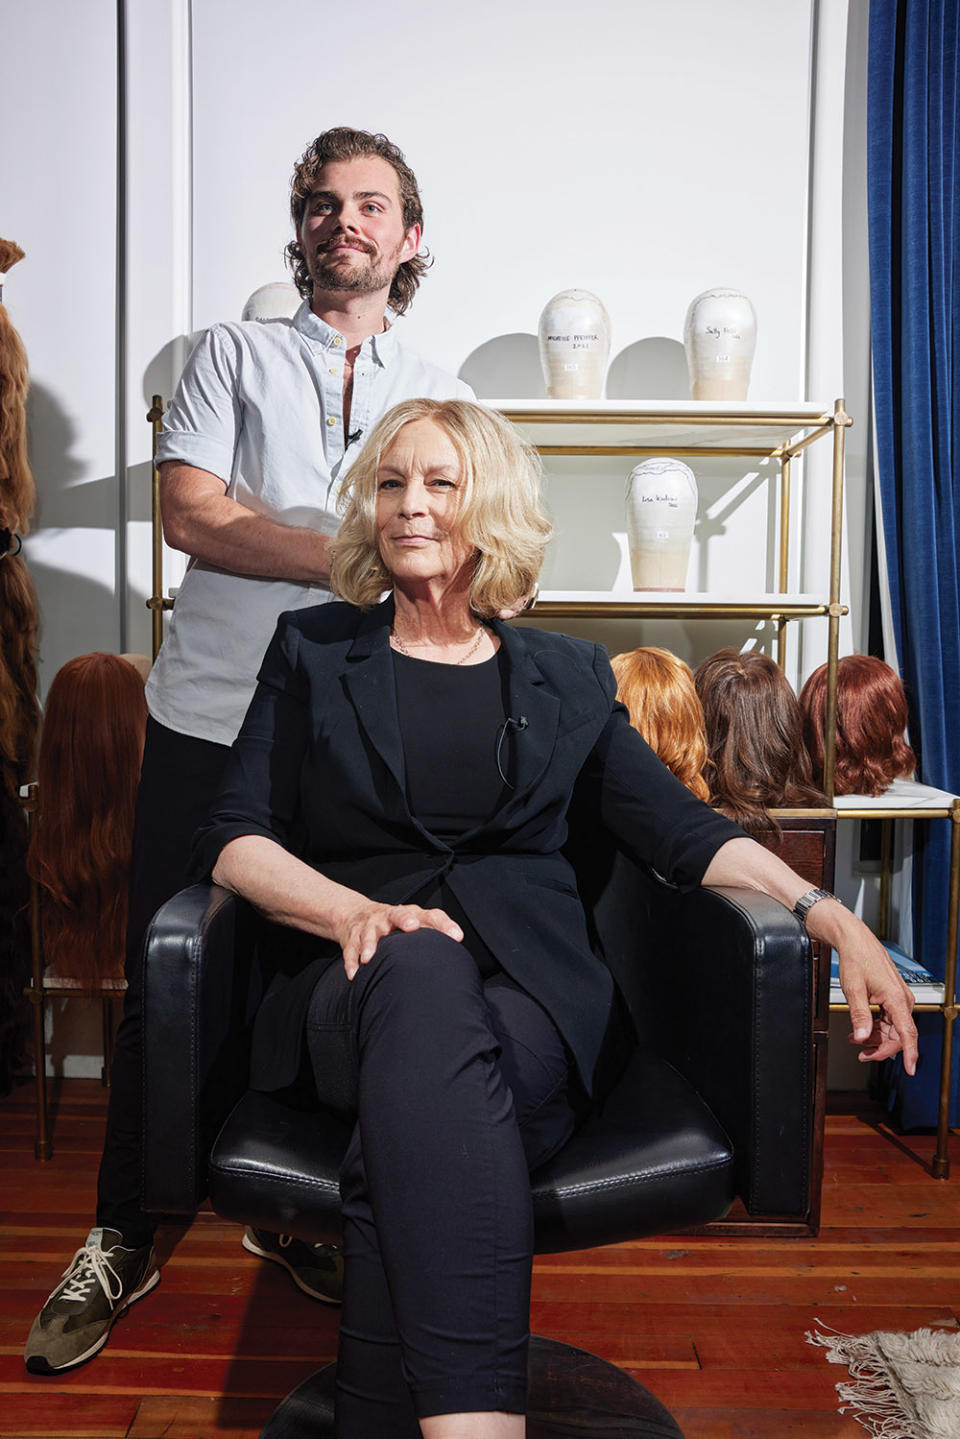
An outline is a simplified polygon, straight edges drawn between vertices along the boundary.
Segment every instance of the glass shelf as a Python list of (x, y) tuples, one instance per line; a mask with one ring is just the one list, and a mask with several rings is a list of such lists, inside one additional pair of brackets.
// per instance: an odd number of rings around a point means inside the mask
[(782, 594), (745, 591), (739, 594), (711, 594), (683, 591), (635, 591), (630, 589), (611, 591), (543, 590), (529, 614), (538, 618), (588, 617), (609, 619), (626, 618), (802, 618), (829, 615), (829, 601), (823, 596), (802, 593)]
[(957, 797), (950, 793), (915, 781), (895, 779), (883, 794), (877, 797), (852, 795), (834, 796), (834, 805), (840, 818), (933, 818), (950, 816)]
[(484, 401), (522, 428), (527, 438), (545, 454), (576, 454), (631, 453), (648, 454), (709, 452), (736, 455), (777, 456), (798, 445), (802, 447), (834, 426), (833, 407), (798, 401), (760, 404), (706, 401), (647, 402), (550, 400), (542, 399), (492, 399)]

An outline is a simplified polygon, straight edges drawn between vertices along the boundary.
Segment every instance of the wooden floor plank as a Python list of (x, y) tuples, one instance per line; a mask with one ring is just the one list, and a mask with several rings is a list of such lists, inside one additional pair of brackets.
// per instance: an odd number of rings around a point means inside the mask
[(138, 1407), (136, 1396), (103, 1396), (94, 1392), (86, 1398), (81, 1406), (69, 1395), (38, 1391), (18, 1395), (15, 1405), (5, 1398), (0, 1403), (0, 1436), (4, 1439), (112, 1439), (127, 1436)]
[(257, 1439), (274, 1406), (272, 1401), (253, 1399), (211, 1398), (167, 1395), (144, 1397), (126, 1439), (213, 1439)]

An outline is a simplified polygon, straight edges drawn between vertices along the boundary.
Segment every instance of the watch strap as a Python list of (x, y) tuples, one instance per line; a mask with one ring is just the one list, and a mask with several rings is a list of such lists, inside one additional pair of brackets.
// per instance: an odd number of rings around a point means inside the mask
[(792, 911), (805, 926), (809, 910), (822, 899), (833, 899), (842, 904), (835, 894), (822, 888), (814, 887), (804, 893), (795, 904)]

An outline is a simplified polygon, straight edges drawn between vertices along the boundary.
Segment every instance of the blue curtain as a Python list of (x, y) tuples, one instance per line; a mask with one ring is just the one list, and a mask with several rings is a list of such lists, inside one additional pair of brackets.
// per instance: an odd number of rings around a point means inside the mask
[[(868, 111), (868, 181), (873, 363), (880, 490), (894, 623), (902, 672), (911, 705), (911, 738), (918, 755), (921, 781), (960, 794), (960, 450), (960, 117), (958, 113), (958, 72), (960, 68), (960, 0), (870, 0)], [(936, 975), (943, 976), (950, 822), (934, 821), (921, 828), (914, 890), (915, 956)], [(918, 1080), (894, 1076), (895, 1111), (904, 1127), (935, 1124), (939, 1045), (925, 1044)]]

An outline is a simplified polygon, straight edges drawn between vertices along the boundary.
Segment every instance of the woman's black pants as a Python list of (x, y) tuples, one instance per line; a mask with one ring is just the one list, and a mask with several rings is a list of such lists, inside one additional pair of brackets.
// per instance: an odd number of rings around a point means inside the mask
[(344, 1439), (410, 1439), (420, 1434), (417, 1417), (476, 1410), (524, 1413), (533, 1227), (528, 1172), (564, 1144), (576, 1123), (568, 1096), (568, 1057), (558, 1032), (542, 1007), (503, 974), (484, 981), (466, 947), (431, 929), (389, 935), (351, 983), (339, 961), (326, 970), (312, 994), (306, 1032), (319, 1101), (341, 1110), (355, 1099), (357, 1122), (341, 1174), (346, 1278), (338, 1357), (337, 1434)]

